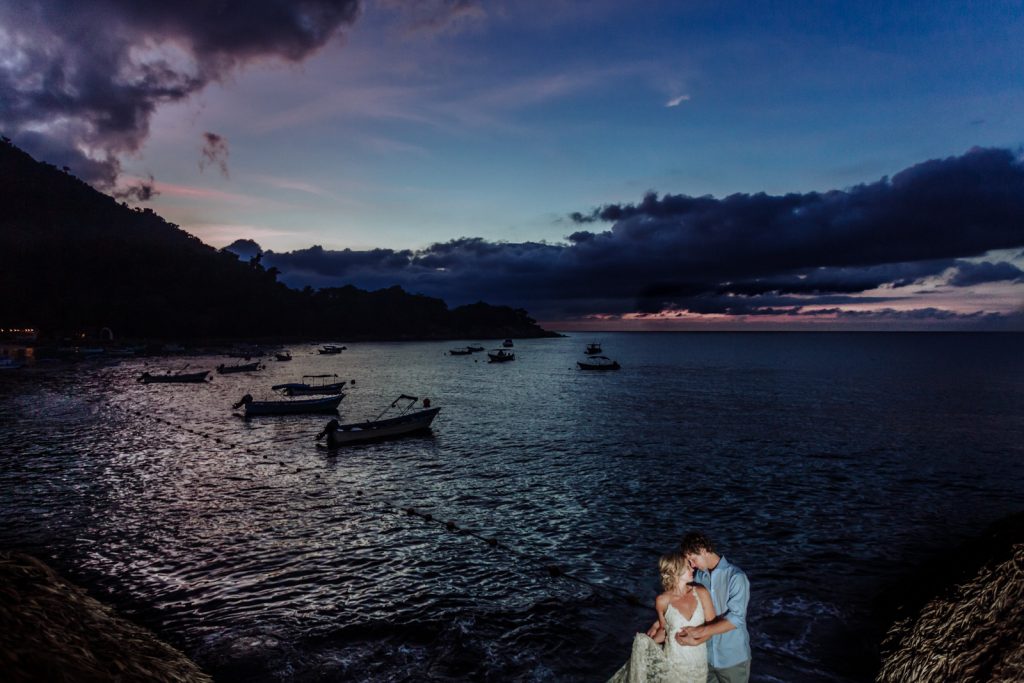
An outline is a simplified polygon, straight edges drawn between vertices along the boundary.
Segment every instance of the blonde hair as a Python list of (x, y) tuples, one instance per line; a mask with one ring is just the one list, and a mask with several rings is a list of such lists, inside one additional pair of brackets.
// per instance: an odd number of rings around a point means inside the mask
[(662, 586), (665, 591), (673, 590), (678, 582), (679, 577), (683, 575), (689, 566), (685, 556), (680, 552), (673, 552), (661, 556), (659, 560), (659, 569), (661, 577)]

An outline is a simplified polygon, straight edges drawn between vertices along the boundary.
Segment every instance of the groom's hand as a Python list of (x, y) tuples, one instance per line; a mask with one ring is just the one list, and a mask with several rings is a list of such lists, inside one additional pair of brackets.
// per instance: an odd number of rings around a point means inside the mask
[(681, 628), (676, 634), (676, 640), (680, 645), (689, 646), (695, 646), (701, 644), (693, 634), (694, 628)]
[(707, 626), (695, 626), (687, 629), (687, 634), (695, 639), (700, 640), (706, 638), (707, 634)]

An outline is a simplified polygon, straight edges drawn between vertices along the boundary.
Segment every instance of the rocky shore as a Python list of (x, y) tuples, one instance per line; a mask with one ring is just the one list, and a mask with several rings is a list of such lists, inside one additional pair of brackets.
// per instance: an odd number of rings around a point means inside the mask
[(955, 681), (959, 683), (985, 682), (1006, 683), (1024, 681), (1024, 517), (1024, 512), (999, 521), (977, 538), (937, 556), (919, 572), (887, 590), (880, 599), (879, 608), (891, 624), (881, 644), (881, 666), (876, 680), (880, 683)]
[(212, 679), (182, 653), (159, 639), (149, 631), (128, 621), (66, 580), (40, 561), (25, 554), (0, 552), (0, 678), (9, 682), (34, 681), (68, 682), (115, 681), (127, 682), (211, 683)]

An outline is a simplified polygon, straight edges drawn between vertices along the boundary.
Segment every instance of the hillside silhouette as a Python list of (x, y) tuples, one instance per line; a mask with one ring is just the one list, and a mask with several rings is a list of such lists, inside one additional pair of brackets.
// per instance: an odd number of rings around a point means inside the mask
[(34, 327), (50, 337), (109, 327), (120, 337), (185, 340), (263, 338), (306, 339), (434, 339), (528, 337), (551, 336), (521, 309), (479, 303), (451, 309), (440, 299), (409, 293), (398, 286), (370, 292), (351, 286), (299, 291), (278, 282), (276, 269), (264, 269), (257, 259), (242, 261), (230, 252), (216, 250), (148, 209), (131, 208), (74, 177), (69, 170), (38, 162), (4, 138), (0, 155), (0, 327)]

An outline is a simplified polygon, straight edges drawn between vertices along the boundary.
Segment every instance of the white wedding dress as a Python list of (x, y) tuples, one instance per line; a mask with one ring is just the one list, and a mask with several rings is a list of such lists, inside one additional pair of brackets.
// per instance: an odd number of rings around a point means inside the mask
[(702, 604), (698, 596), (696, 608), (688, 620), (671, 604), (665, 609), (666, 632), (665, 645), (658, 644), (644, 633), (638, 633), (634, 638), (631, 656), (628, 662), (614, 674), (608, 683), (706, 683), (708, 670), (706, 643), (695, 646), (680, 645), (674, 637), (680, 628), (701, 625), (705, 622)]

